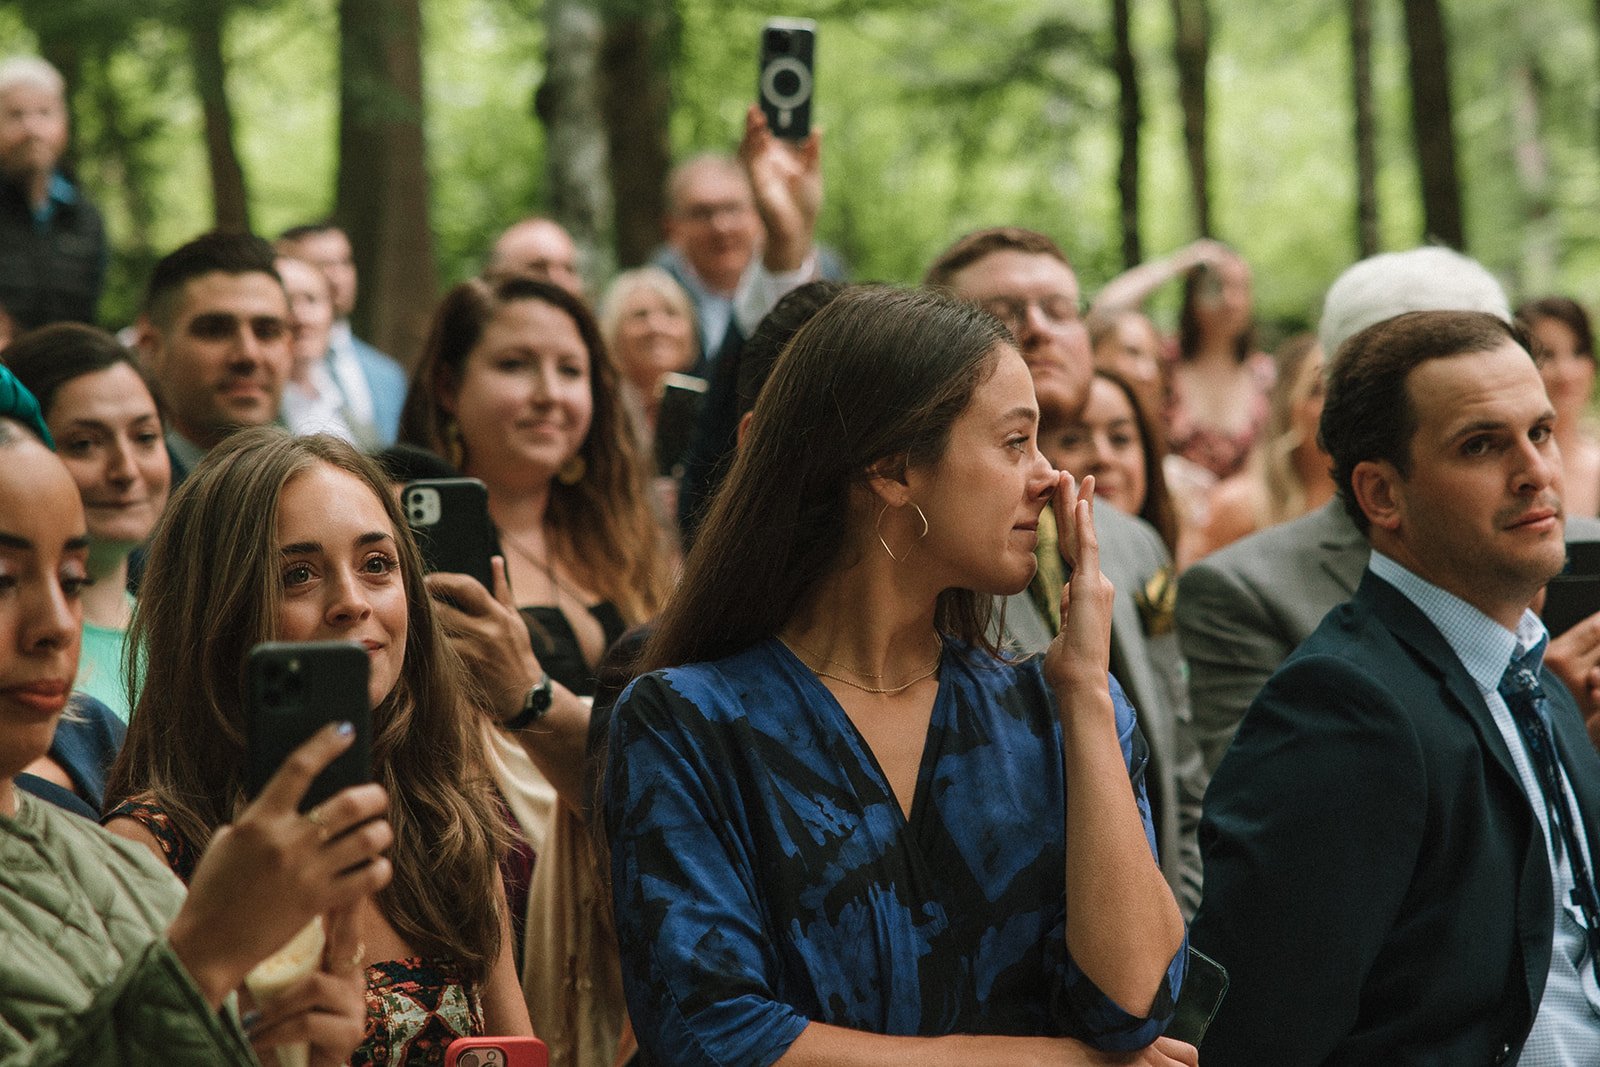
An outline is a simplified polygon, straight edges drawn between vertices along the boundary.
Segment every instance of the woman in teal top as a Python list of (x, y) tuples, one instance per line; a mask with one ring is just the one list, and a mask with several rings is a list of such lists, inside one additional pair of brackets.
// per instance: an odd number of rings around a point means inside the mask
[(59, 454), (77, 485), (86, 515), (90, 537), (89, 575), (93, 583), (84, 589), (82, 649), (77, 688), (104, 703), (126, 723), (130, 706), (123, 647), (133, 603), (127, 592), (129, 557), (148, 538), (166, 503), (171, 477), (161, 418), (152, 390), (127, 349), (101, 329), (64, 322), (29, 332), (4, 352), (5, 363), (38, 400)]

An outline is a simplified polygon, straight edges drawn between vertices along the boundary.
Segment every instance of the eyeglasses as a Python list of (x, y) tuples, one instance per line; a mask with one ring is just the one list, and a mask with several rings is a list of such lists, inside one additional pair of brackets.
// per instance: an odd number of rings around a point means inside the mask
[(1036, 310), (1047, 326), (1064, 327), (1081, 321), (1083, 307), (1080, 299), (1061, 295), (1022, 300), (1007, 298), (996, 298), (982, 302), (981, 306), (1005, 325), (1015, 337), (1019, 335), (1031, 312)]
[(238, 335), (242, 329), (248, 329), (257, 342), (270, 343), (286, 337), (289, 332), (289, 325), (282, 317), (267, 315), (254, 316), (243, 318), (229, 313), (215, 312), (197, 315), (189, 321), (187, 331), (191, 336), (201, 340), (218, 341), (230, 339)]

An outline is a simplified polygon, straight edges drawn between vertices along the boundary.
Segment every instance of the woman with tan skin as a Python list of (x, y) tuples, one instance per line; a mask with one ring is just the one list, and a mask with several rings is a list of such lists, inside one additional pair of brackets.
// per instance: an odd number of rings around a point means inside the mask
[(1565, 297), (1548, 297), (1523, 303), (1516, 309), (1516, 317), (1528, 334), (1556, 416), (1555, 436), (1561, 452), (1564, 475), (1564, 506), (1568, 515), (1595, 516), (1600, 513), (1600, 443), (1590, 409), (1596, 372), (1592, 330), (1587, 312), (1577, 302)]
[(366, 1032), (355, 1063), (433, 1063), (453, 1037), (532, 1032), (514, 970), (505, 901), (496, 866), (504, 841), (475, 709), (423, 586), (419, 554), (381, 471), (346, 443), (327, 435), (298, 438), (267, 428), (237, 432), (190, 473), (153, 539), (132, 638), (147, 654), (147, 673), (127, 742), (110, 778), (108, 829), (148, 847), (184, 878), (193, 873), (193, 857), (242, 800), (245, 771), (242, 663), (248, 649), (263, 641), (351, 640), (364, 645), (369, 654), (374, 775), (397, 801), (392, 805), (394, 884), (357, 913), (366, 979)]
[[(348, 746), (351, 735), (332, 726), (296, 751), (258, 797), (215, 833), (196, 867), (187, 896), (168, 871), (145, 851), (22, 793), (14, 784), (20, 771), (47, 750), (71, 689), (88, 567), (87, 526), (74, 482), (60, 462), (18, 422), (0, 417), (0, 569), (8, 594), (0, 598), (0, 840), (7, 858), (0, 868), (0, 989), (0, 1060), (105, 1067), (151, 1062), (179, 1065), (252, 1064), (285, 1043), (307, 1043), (313, 1067), (344, 1064), (361, 1037), (361, 1008), (354, 913), (390, 880), (391, 867), (381, 853), (391, 841), (383, 789), (371, 784), (342, 792), (318, 807), (316, 822), (297, 813), (297, 803), (315, 774)], [(329, 938), (320, 966), (253, 1019), (248, 1040), (228, 997), (249, 971), (316, 915), (324, 915)]]
[(79, 487), (91, 533), (90, 573), (94, 583), (83, 591), (84, 640), (77, 688), (105, 704), (125, 722), (131, 709), (129, 688), (124, 679), (124, 641), (134, 602), (127, 591), (129, 556), (149, 537), (166, 504), (171, 479), (170, 464), (163, 438), (163, 424), (151, 387), (127, 350), (106, 332), (85, 325), (61, 323), (30, 332), (4, 353), (6, 364), (39, 401), (59, 455)]

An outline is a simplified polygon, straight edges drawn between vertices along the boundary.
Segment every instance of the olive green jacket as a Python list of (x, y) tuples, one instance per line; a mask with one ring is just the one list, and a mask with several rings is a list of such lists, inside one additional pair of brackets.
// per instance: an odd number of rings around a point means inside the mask
[(17, 818), (0, 817), (0, 1066), (141, 1067), (145, 1065), (257, 1065), (232, 1008), (213, 1012), (164, 937), (166, 929), (182, 904), (185, 892), (176, 877), (143, 848), (110, 835), (89, 822), (17, 791)]

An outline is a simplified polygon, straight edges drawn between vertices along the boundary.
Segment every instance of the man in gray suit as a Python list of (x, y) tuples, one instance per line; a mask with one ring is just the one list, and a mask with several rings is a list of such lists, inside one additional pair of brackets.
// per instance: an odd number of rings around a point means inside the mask
[[(1179, 580), (1176, 613), (1177, 635), (1189, 667), (1189, 689), (1194, 728), (1209, 778), (1224, 754), (1245, 711), (1271, 675), (1333, 608), (1353, 596), (1369, 560), (1369, 545), (1337, 499), (1300, 519), (1253, 534), (1193, 564)], [(1424, 248), (1370, 257), (1352, 266), (1337, 279), (1326, 296), (1318, 335), (1330, 369), (1344, 341), (1369, 326), (1412, 310), (1480, 310), (1510, 321), (1510, 306), (1498, 282), (1477, 262), (1444, 248)], [(1594, 539), (1596, 526), (1572, 520), (1568, 525), (1568, 540)], [(1561, 649), (1551, 646), (1551, 667), (1560, 673)]]
[[(1143, 521), (1098, 501), (1095, 509), (1101, 568), (1116, 587), (1112, 626), (1111, 666), (1137, 711), (1139, 725), (1151, 754), (1146, 786), (1153, 809), (1163, 870), (1186, 917), (1192, 913), (1200, 897), (1200, 863), (1196, 835), (1204, 777), (1198, 753), (1188, 732), (1188, 710), (1182, 662), (1169, 620), (1157, 606), (1164, 598), (1144, 596), (1148, 587), (1170, 581), (1172, 559), (1156, 531)], [(1080, 292), (1074, 272), (1057, 246), (1042, 234), (1013, 227), (974, 232), (958, 240), (932, 264), (923, 282), (985, 307), (1009, 327), (1031, 372), (1041, 409), (1074, 414), (1085, 406), (1093, 370), (1091, 348), (1080, 315)], [(1064, 569), (1053, 525), (1046, 520), (1039, 529), (1039, 571), (1030, 589), (1005, 600), (1001, 615), (1006, 642), (1024, 652), (1042, 651), (1057, 630)]]

